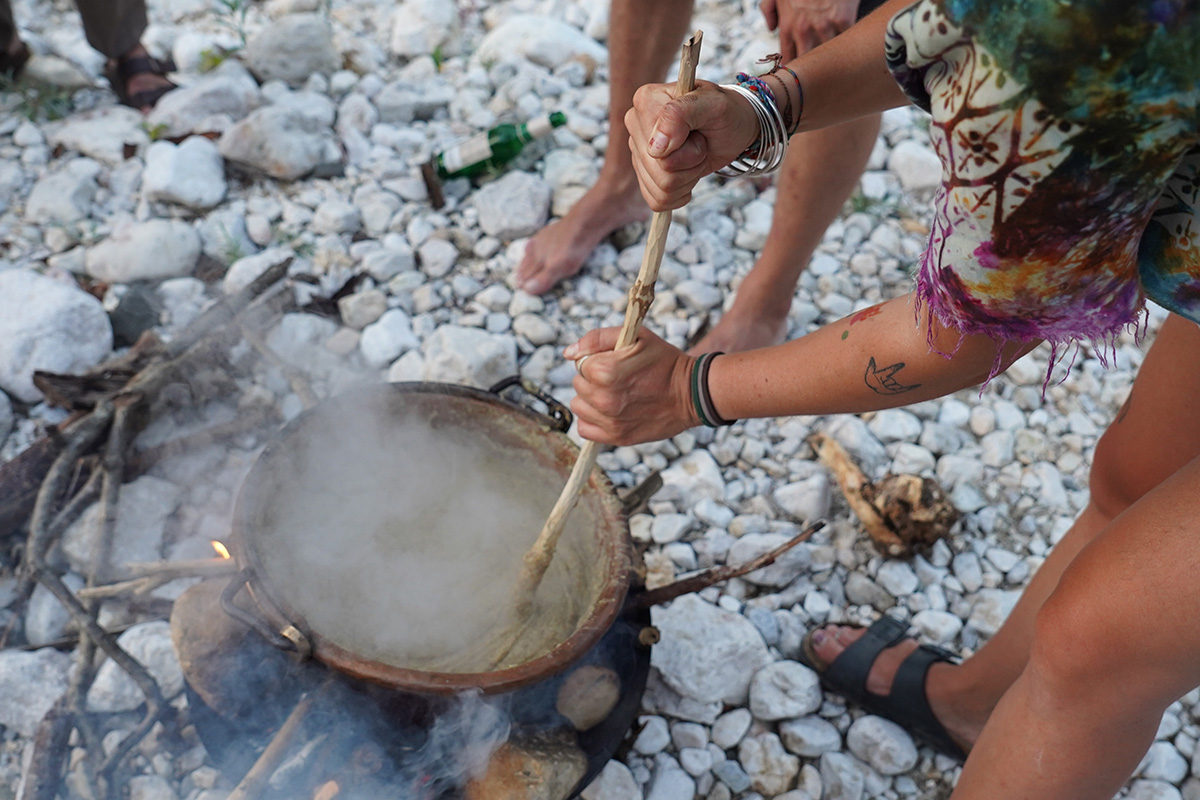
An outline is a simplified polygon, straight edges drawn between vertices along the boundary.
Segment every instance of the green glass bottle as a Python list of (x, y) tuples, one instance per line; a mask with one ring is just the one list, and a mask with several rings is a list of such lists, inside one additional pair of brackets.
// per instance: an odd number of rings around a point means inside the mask
[(546, 116), (536, 118), (521, 124), (504, 123), (457, 144), (438, 154), (434, 159), (438, 176), (443, 179), (470, 177), (497, 171), (517, 156), (527, 143), (550, 133), (553, 129), (566, 124), (566, 116), (560, 112), (554, 112)]

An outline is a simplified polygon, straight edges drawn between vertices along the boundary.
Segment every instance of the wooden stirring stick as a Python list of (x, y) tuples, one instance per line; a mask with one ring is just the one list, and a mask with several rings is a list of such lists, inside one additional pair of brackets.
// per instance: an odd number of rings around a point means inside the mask
[[(537, 540), (524, 557), (522, 573), (517, 586), (517, 620), (524, 620), (531, 611), (535, 593), (551, 561), (570, 512), (576, 504), (581, 490), (591, 473), (597, 457), (599, 444), (586, 440), (563, 490), (553, 508)], [(626, 348), (633, 344), (654, 298), (654, 288), (665, 247), (672, 214), (669, 210), (654, 213), (641, 266), (636, 281), (631, 288), (623, 325), (614, 349)], [(676, 97), (694, 90), (696, 66), (701, 48), (702, 30), (697, 32), (683, 44), (676, 90)]]

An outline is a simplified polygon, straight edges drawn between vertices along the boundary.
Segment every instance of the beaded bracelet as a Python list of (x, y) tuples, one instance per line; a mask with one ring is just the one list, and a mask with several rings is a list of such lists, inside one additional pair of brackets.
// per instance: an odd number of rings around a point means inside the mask
[(740, 94), (749, 101), (759, 122), (760, 136), (741, 154), (717, 173), (729, 177), (761, 175), (774, 171), (783, 163), (787, 151), (788, 134), (782, 117), (770, 91), (760, 79), (750, 79), (748, 75), (746, 82), (754, 88), (742, 85), (743, 76), (739, 74), (739, 84), (728, 84), (720, 87)]
[(711, 352), (699, 356), (694, 363), (691, 375), (691, 390), (693, 406), (699, 419), (705, 426), (714, 428), (732, 424), (734, 420), (726, 420), (718, 414), (713, 403), (708, 384), (708, 375), (713, 360), (723, 352)]

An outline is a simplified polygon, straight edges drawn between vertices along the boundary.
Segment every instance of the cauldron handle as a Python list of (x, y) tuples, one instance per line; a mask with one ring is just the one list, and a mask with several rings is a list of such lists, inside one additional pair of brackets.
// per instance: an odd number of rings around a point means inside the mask
[(228, 615), (259, 633), (267, 642), (280, 649), (293, 652), (303, 659), (307, 659), (311, 654), (311, 643), (294, 625), (289, 625), (282, 631), (276, 631), (263, 619), (237, 605), (233, 600), (241, 590), (248, 585), (253, 573), (252, 569), (248, 567), (236, 574), (222, 592), (220, 598), (220, 605)]
[[(541, 391), (533, 382), (519, 375), (514, 375), (499, 381), (487, 389), (488, 393), (500, 396), (501, 392), (515, 386), (542, 402), (547, 408), (546, 413), (537, 412), (540, 416), (547, 417), (547, 425), (553, 430), (564, 433), (569, 429), (573, 421), (573, 415), (569, 408), (545, 392)], [(523, 408), (533, 411), (527, 404), (521, 404)]]

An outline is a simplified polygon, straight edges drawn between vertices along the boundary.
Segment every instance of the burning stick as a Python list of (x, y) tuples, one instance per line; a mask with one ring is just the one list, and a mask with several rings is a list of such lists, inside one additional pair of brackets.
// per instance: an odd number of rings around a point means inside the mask
[(245, 776), (228, 796), (227, 800), (254, 800), (260, 796), (268, 781), (286, 754), (301, 726), (311, 710), (316, 698), (333, 679), (328, 679), (326, 683), (317, 689), (302, 696), (274, 737)]
[[(515, 633), (510, 631), (511, 640), (498, 655), (495, 664), (503, 661), (520, 635), (532, 611), (534, 597), (543, 577), (553, 558), (557, 543), (564, 529), (568, 515), (577, 502), (580, 492), (590, 476), (598, 454), (599, 444), (589, 441), (584, 445), (565, 486), (532, 548), (524, 556), (523, 569), (515, 591), (517, 624)], [(630, 291), (624, 322), (615, 349), (627, 348), (634, 343), (643, 321), (654, 299), (654, 288), (665, 247), (671, 219), (671, 211), (654, 213), (639, 274)], [(676, 91), (677, 97), (694, 90), (696, 65), (700, 51), (702, 32), (698, 31), (683, 45)]]

